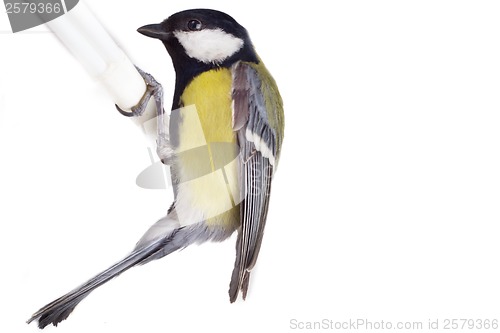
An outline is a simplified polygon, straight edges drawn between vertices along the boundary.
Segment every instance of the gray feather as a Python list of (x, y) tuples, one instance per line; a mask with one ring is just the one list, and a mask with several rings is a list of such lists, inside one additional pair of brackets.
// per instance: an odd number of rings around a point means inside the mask
[[(268, 209), (271, 184), (274, 169), (268, 158), (263, 156), (255, 144), (247, 138), (246, 131), (257, 134), (274, 155), (278, 152), (276, 132), (268, 122), (268, 112), (262, 91), (269, 88), (265, 88), (256, 70), (246, 63), (239, 63), (233, 67), (233, 90), (234, 114), (233, 118), (247, 118), (246, 124), (235, 129), (238, 133), (238, 140), (240, 148), (240, 183), (243, 201), (240, 206), (240, 216), (241, 224), (239, 229), (236, 246), (236, 258), (229, 289), (230, 301), (234, 302), (241, 290), (244, 300), (247, 292), (251, 270), (255, 265), (261, 246)], [(275, 97), (280, 100), (279, 95)], [(277, 110), (270, 113), (281, 111)]]
[(250, 88), (249, 83), (247, 79), (247, 70), (245, 66), (236, 66), (234, 69), (232, 74), (233, 78), (233, 85), (232, 98), (234, 103), (233, 106), (233, 125), (232, 123), (233, 130), (238, 131), (247, 123), (249, 115), (249, 98)]
[(153, 260), (161, 258), (171, 253), (195, 243), (200, 243), (209, 240), (213, 240), (218, 241), (227, 238), (228, 232), (220, 228), (212, 228), (203, 223), (204, 222), (183, 227), (178, 227), (173, 228), (165, 222), (170, 220), (173, 224), (175, 220), (175, 209), (170, 211), (169, 215), (152, 226), (141, 239), (134, 250), (126, 257), (102, 272), (72, 291), (48, 304), (36, 312), (28, 321), (29, 323), (37, 319), (39, 328), (43, 328), (51, 324), (56, 325), (67, 318), (78, 304), (94, 290), (132, 267), (137, 265), (141, 265)]

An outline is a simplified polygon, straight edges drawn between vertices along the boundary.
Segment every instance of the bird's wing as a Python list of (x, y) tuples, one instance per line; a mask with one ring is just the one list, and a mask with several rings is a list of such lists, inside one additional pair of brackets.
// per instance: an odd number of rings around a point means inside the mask
[(240, 183), (241, 191), (240, 220), (241, 224), (236, 245), (236, 260), (231, 280), (229, 292), (231, 302), (235, 301), (240, 289), (245, 299), (251, 270), (255, 264), (261, 244), (268, 208), (272, 176), (277, 165), (282, 143), (284, 122), (282, 101), (275, 83), (262, 62), (258, 64), (239, 62), (232, 67), (233, 80), (233, 128), (238, 134), (238, 142), (240, 149)]

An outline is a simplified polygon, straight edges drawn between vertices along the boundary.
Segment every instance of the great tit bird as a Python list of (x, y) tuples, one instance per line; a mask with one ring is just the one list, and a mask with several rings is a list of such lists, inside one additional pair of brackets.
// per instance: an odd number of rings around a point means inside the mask
[[(225, 240), (237, 230), (236, 258), (229, 288), (229, 296), (231, 303), (236, 300), (240, 292), (245, 300), (249, 282), (250, 273), (256, 262), (261, 245), (268, 210), (271, 182), (278, 163), (283, 139), (284, 125), (283, 103), (274, 80), (257, 54), (246, 30), (230, 16), (222, 12), (208, 9), (194, 9), (176, 13), (159, 24), (146, 25), (138, 29), (141, 34), (158, 39), (164, 44), (172, 60), (176, 75), (175, 88), (168, 136), (159, 121), (158, 153), (163, 162), (170, 165), (175, 199), (167, 214), (152, 226), (142, 237), (129, 255), (80, 286), (37, 311), (27, 323), (38, 320), (38, 327), (43, 328), (50, 324), (56, 325), (68, 317), (80, 301), (95, 289), (130, 268), (160, 258), (194, 243)], [(141, 115), (150, 97), (156, 98), (159, 119), (163, 115), (162, 90), (151, 75), (141, 72), (148, 86), (147, 93), (129, 115)]]

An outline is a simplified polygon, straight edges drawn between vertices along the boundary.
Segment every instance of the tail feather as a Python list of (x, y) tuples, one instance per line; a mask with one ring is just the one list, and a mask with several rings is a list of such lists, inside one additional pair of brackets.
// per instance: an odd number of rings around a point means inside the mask
[(245, 267), (245, 263), (241, 254), (242, 240), (242, 234), (239, 229), (236, 244), (236, 256), (235, 263), (232, 274), (230, 283), (229, 294), (230, 302), (232, 303), (236, 301), (241, 290), (243, 300), (245, 300), (247, 293), (249, 284), (250, 274), (250, 270)]
[(181, 229), (176, 229), (168, 236), (157, 240), (149, 245), (137, 249), (120, 261), (97, 275), (82, 285), (63, 296), (46, 305), (35, 313), (27, 322), (28, 324), (38, 319), (38, 326), (42, 329), (51, 324), (56, 325), (67, 318), (78, 304), (95, 289), (134, 266), (142, 263), (155, 256), (160, 252), (163, 256), (173, 252), (187, 245), (172, 241)]
[[(38, 326), (42, 329), (51, 324), (55, 326), (68, 317), (79, 303), (95, 289), (134, 266), (144, 264), (163, 257), (171, 253), (184, 248), (194, 243), (202, 243), (209, 240), (217, 241), (221, 241), (230, 236), (233, 230), (222, 227), (215, 227), (207, 226), (204, 222), (200, 222), (179, 228), (175, 218), (176, 213), (172, 210), (166, 218), (159, 220), (156, 224), (151, 227), (141, 239), (134, 250), (128, 256), (97, 275), (82, 285), (63, 296), (46, 305), (35, 313), (27, 322), (30, 323), (38, 319)], [(172, 228), (173, 224), (177, 227)]]

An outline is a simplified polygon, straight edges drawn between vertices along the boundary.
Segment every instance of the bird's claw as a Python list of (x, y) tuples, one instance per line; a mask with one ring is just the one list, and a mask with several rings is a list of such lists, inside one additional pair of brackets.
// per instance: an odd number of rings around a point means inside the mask
[(141, 98), (139, 102), (128, 111), (123, 110), (119, 106), (115, 104), (116, 109), (123, 115), (127, 117), (138, 117), (143, 115), (150, 99), (153, 97), (155, 101), (158, 115), (163, 114), (163, 88), (161, 84), (157, 82), (151, 74), (145, 72), (136, 66), (137, 70), (144, 80), (146, 84), (146, 90), (144, 94)]
[(116, 103), (115, 106), (117, 110), (118, 110), (121, 115), (128, 117), (136, 117), (141, 116), (144, 111), (143, 109), (141, 113), (141, 110), (135, 107), (138, 107), (136, 106), (132, 107), (130, 112), (122, 110)]

